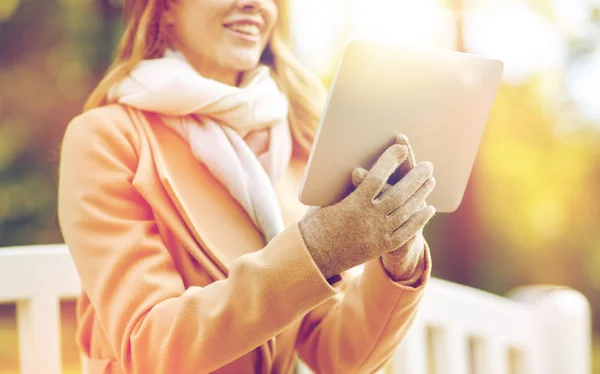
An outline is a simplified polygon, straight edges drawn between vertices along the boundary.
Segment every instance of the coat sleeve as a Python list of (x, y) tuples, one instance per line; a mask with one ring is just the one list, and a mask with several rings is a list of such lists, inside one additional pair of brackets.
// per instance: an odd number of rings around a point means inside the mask
[(417, 287), (406, 286), (393, 281), (386, 272), (380, 258), (366, 263), (361, 274), (347, 281), (341, 292), (305, 316), (296, 343), (300, 358), (316, 373), (372, 373), (382, 368), (389, 360), (395, 350), (406, 334), (414, 319), (426, 284), (431, 272), (431, 259), (427, 243), (425, 249), (425, 268)]
[(334, 295), (336, 291), (324, 279), (303, 243), (297, 225), (292, 225), (260, 251), (242, 256), (232, 264), (228, 278), (203, 287), (185, 287), (168, 250), (161, 239), (150, 207), (131, 185), (137, 165), (136, 143), (138, 135), (131, 125), (116, 124), (93, 110), (74, 119), (67, 128), (62, 145), (59, 178), (59, 223), (82, 282), (83, 291), (87, 294), (115, 355), (125, 373), (189, 373), (210, 372), (255, 349)]

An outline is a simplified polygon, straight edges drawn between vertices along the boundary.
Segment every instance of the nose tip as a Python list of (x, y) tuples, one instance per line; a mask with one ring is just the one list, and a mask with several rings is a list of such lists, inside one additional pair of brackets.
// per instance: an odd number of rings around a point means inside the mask
[(260, 0), (241, 0), (243, 1), (239, 1), (239, 6), (243, 9), (247, 11), (257, 11), (260, 9), (262, 1)]

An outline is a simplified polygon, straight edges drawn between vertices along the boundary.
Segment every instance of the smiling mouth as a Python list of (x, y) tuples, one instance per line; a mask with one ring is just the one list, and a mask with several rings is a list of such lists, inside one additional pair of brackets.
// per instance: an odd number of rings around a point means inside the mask
[(259, 37), (261, 32), (260, 28), (257, 26), (252, 24), (242, 23), (235, 23), (231, 24), (227, 24), (223, 26), (226, 26), (224, 27), (234, 32), (245, 35), (251, 37)]

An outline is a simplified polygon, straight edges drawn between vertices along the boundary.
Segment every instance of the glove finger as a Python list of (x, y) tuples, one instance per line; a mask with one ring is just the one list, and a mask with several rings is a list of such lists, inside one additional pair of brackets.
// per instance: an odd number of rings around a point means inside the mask
[[(395, 144), (403, 145), (407, 147), (407, 156), (405, 160), (398, 166), (396, 170), (390, 179), (398, 181), (401, 179), (412, 169), (413, 169), (416, 162), (414, 155), (414, 152), (411, 147), (408, 138), (405, 134), (399, 134), (396, 138)], [(352, 182), (355, 188), (357, 188), (367, 176), (368, 172), (365, 168), (357, 168), (353, 170), (352, 177)], [(381, 194), (391, 187), (390, 183), (386, 183), (382, 188)]]
[(355, 168), (352, 172), (351, 177), (353, 186), (356, 188), (357, 187), (363, 182), (366, 177), (368, 173), (369, 172), (365, 169), (361, 167), (357, 168)]
[(378, 203), (385, 203), (386, 213), (400, 206), (406, 202), (410, 196), (414, 194), (428, 178), (432, 177), (433, 173), (433, 165), (429, 162), (425, 161), (420, 163), (407, 174), (404, 178), (397, 182), (389, 189), (378, 198)]
[(417, 235), (415, 234), (410, 238), (401, 246), (391, 251), (386, 253), (386, 256), (395, 260), (402, 259), (406, 256), (407, 248), (411, 248), (410, 247), (417, 239)]
[(416, 163), (413, 150), (411, 147), (407, 136), (403, 134), (399, 134), (396, 139), (396, 144), (399, 144), (407, 146), (408, 152), (406, 160), (400, 164), (396, 171), (390, 176), (389, 183), (393, 185), (406, 176), (407, 173), (414, 167)]
[(406, 146), (407, 149), (408, 147), (408, 154), (403, 164), (404, 165), (409, 169), (412, 169), (417, 163), (416, 159), (415, 158), (415, 152), (410, 144), (410, 142), (405, 134), (399, 134), (396, 138), (396, 144), (400, 144)]
[[(366, 169), (362, 168), (357, 168), (353, 170), (352, 175), (352, 182), (355, 188), (359, 186), (364, 180), (369, 172)], [(386, 191), (390, 188), (393, 187), (388, 183), (386, 183), (386, 185), (382, 187), (382, 193)]]
[[(411, 146), (407, 135), (400, 133), (396, 139), (396, 143), (407, 146), (408, 152), (407, 159), (399, 166), (397, 170), (398, 180), (402, 179), (411, 169), (413, 169), (417, 162), (416, 163), (415, 153)], [(421, 209), (427, 206), (427, 204), (424, 200), (420, 207)]]
[(401, 247), (414, 236), (428, 223), (435, 213), (435, 208), (432, 206), (426, 206), (426, 207), (412, 215), (405, 223), (388, 234), (389, 241), (397, 248)]
[(414, 235), (407, 240), (402, 246), (391, 251), (386, 253), (386, 256), (390, 258), (396, 258), (400, 257), (402, 258), (406, 256), (407, 248), (409, 248), (417, 242), (420, 241), (424, 241), (423, 234), (423, 228)]
[(416, 212), (426, 207), (425, 201), (435, 187), (435, 178), (430, 177), (410, 196), (404, 204), (398, 207), (393, 207), (393, 209), (387, 213), (387, 217), (397, 222), (397, 226), (399, 226), (408, 219)]
[(372, 168), (371, 168), (363, 181), (357, 189), (366, 191), (372, 202), (379, 195), (382, 189), (386, 184), (390, 176), (396, 169), (407, 157), (407, 147), (399, 144), (395, 144), (386, 149), (386, 150), (379, 158)]

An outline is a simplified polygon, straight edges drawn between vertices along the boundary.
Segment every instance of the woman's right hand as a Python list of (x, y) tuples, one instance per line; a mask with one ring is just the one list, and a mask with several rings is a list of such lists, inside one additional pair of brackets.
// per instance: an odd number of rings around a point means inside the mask
[(300, 231), (310, 253), (325, 278), (329, 278), (351, 268), (399, 248), (411, 238), (435, 213), (435, 208), (423, 204), (435, 185), (433, 178), (433, 165), (428, 162), (420, 162), (406, 176), (389, 188), (382, 192), (390, 176), (408, 156), (408, 149), (405, 145), (395, 144), (388, 148), (371, 169), (363, 182), (343, 200), (333, 205), (311, 210), (299, 222)]

